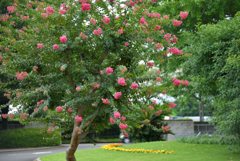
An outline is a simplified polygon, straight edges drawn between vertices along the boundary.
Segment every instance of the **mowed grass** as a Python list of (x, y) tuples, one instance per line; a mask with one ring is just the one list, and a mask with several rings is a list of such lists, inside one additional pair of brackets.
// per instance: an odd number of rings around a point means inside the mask
[[(233, 153), (226, 149), (227, 145), (221, 145), (213, 144), (215, 145), (203, 144), (199, 144), (181, 143), (173, 141), (166, 141), (164, 142), (156, 142), (142, 143), (134, 144), (123, 146), (123, 148), (149, 149), (156, 150), (166, 150), (172, 151), (176, 152), (172, 154), (154, 154), (146, 153), (148, 154), (140, 153), (134, 153), (114, 151), (110, 151), (101, 149), (101, 148), (86, 150), (76, 151), (75, 155), (78, 161), (240, 161), (240, 153)], [(65, 161), (65, 157), (66, 153), (61, 153), (40, 157), (41, 161)]]

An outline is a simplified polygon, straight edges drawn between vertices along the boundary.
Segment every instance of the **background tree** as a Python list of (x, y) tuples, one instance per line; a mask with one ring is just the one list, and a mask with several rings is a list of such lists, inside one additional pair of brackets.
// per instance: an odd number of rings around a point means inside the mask
[[(136, 2), (106, 1), (100, 0), (96, 2), (71, 0), (64, 2), (56, 0), (49, 0), (40, 2), (36, 1), (26, 2), (25, 4), (15, 3), (7, 7), (9, 14), (2, 16), (1, 37), (3, 40), (1, 43), (2, 48), (1, 53), (3, 64), (1, 67), (1, 74), (7, 74), (13, 79), (2, 84), (6, 92), (10, 92), (12, 98), (8, 104), (21, 105), (19, 116), (21, 115), (21, 121), (25, 123), (37, 119), (38, 122), (44, 123), (48, 126), (52, 124), (52, 128), (46, 128), (46, 132), (61, 130), (53, 127), (60, 126), (60, 121), (70, 122), (74, 122), (71, 144), (67, 150), (66, 161), (76, 161), (74, 154), (80, 140), (90, 132), (103, 130), (108, 124), (110, 117), (110, 122), (116, 122), (127, 136), (128, 125), (119, 117), (135, 110), (133, 104), (141, 104), (140, 98), (146, 98), (145, 93), (148, 89), (144, 89), (142, 75), (147, 70), (155, 65), (155, 67), (161, 68), (161, 61), (169, 59), (164, 54), (174, 43), (170, 40), (174, 38), (169, 36), (169, 40), (165, 40), (163, 34), (159, 33), (159, 29), (160, 25), (179, 25), (166, 18), (160, 17), (160, 14), (155, 14), (151, 18), (147, 9), (155, 3), (151, 1)], [(10, 89), (6, 88), (7, 85), (20, 82), (18, 89)], [(20, 29), (15, 28), (14, 22), (23, 22), (24, 26)], [(142, 59), (146, 65), (142, 68), (139, 68), (139, 63)], [(39, 110), (44, 114), (39, 118), (34, 118), (34, 116), (40, 114)], [(166, 128), (155, 129), (167, 133)], [(159, 81), (159, 78), (154, 77), (153, 81)], [(174, 58), (181, 54), (175, 53)], [(154, 60), (154, 64), (147, 61)], [(170, 109), (174, 105), (171, 102)], [(29, 112), (34, 109), (33, 113)]]

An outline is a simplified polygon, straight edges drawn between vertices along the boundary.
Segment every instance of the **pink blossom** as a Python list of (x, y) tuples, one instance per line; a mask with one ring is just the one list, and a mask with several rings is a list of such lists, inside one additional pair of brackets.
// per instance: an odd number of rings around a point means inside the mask
[(77, 88), (76, 86), (76, 91), (79, 91), (77, 92), (81, 91), (81, 89), (79, 85)]
[(37, 69), (39, 68), (37, 66), (33, 66), (34, 73)]
[(4, 22), (8, 20), (9, 16), (10, 15), (4, 15), (3, 14), (2, 19)]
[(23, 119), (27, 119), (26, 115), (27, 116), (30, 115), (26, 113), (22, 113), (21, 116)]
[(130, 1), (129, 4), (129, 5), (133, 7), (135, 4), (135, 2), (134, 1)]
[(2, 61), (2, 56), (0, 54), (0, 61)]
[(171, 103), (167, 105), (167, 106), (172, 108), (176, 106), (178, 104), (174, 104), (172, 101)]
[(147, 23), (144, 18), (143, 16), (140, 20), (140, 23), (143, 24), (147, 24)]
[(154, 109), (154, 107), (150, 105), (147, 107), (152, 110)]
[(120, 126), (120, 129), (124, 130), (125, 129), (129, 126), (126, 124), (120, 123), (119, 128)]
[(174, 20), (173, 21), (173, 25), (176, 26), (180, 26), (182, 23), (182, 21)]
[(59, 14), (64, 15), (66, 13), (67, 9), (60, 9), (59, 12)]
[(156, 71), (156, 74), (161, 74), (161, 71)]
[(171, 35), (172, 34), (168, 33), (164, 35), (164, 39), (167, 41), (169, 41), (170, 37), (171, 39)]
[(127, 42), (126, 41), (125, 46), (129, 46), (129, 43)]
[(155, 30), (159, 30), (161, 27), (161, 26), (156, 25)]
[(45, 140), (45, 137), (43, 137), (43, 140)]
[(136, 89), (139, 87), (137, 83), (132, 83), (131, 88)]
[(76, 122), (82, 122), (82, 117), (79, 117), (78, 114), (75, 118)]
[(118, 20), (118, 18), (121, 16), (116, 16), (115, 19)]
[(152, 2), (156, 2), (156, 0), (151, 0)]
[(186, 86), (190, 85), (188, 84), (190, 83), (186, 80), (182, 83)]
[(110, 67), (109, 66), (106, 70), (106, 71), (108, 74), (108, 75), (112, 73), (113, 73), (113, 69)]
[(84, 39), (88, 37), (83, 33), (81, 32), (79, 36), (83, 39)]
[(110, 122), (111, 124), (115, 124), (115, 120), (111, 117), (110, 118)]
[(20, 92), (16, 94), (19, 99), (22, 93)]
[(87, 11), (91, 9), (91, 5), (87, 3), (82, 3), (84, 4), (81, 4), (82, 11)]
[(63, 43), (65, 43), (67, 40), (66, 36), (64, 35), (60, 37), (60, 41)]
[(61, 9), (61, 7), (64, 8), (66, 7), (66, 3), (62, 3), (60, 6)]
[(70, 107), (68, 107), (67, 111), (68, 109), (68, 113), (69, 111), (71, 114), (72, 111)]
[(127, 68), (125, 67), (121, 69), (121, 73), (123, 73), (127, 71)]
[(27, 72), (20, 72), (22, 73), (17, 72), (16, 75), (16, 76), (18, 80), (24, 80), (22, 79), (27, 78)]
[(126, 86), (128, 84), (126, 83), (124, 78), (119, 78), (118, 81), (119, 84), (123, 86)]
[(111, 103), (107, 100), (109, 99), (106, 99), (102, 98), (101, 101), (102, 99), (102, 103), (107, 104)]
[(91, 17), (90, 22), (94, 25), (96, 25), (96, 21), (92, 18)]
[(49, 133), (51, 133), (51, 129), (50, 128), (46, 131)]
[(174, 54), (178, 55), (182, 55), (182, 51), (177, 49), (176, 47), (170, 47), (172, 48), (168, 49), (168, 52)]
[(36, 113), (38, 113), (38, 108), (35, 108), (34, 111)]
[(185, 12), (180, 11), (179, 17), (180, 16), (182, 20), (186, 18), (188, 16), (188, 12), (187, 11)]
[(163, 93), (164, 96), (166, 93), (166, 91), (161, 92)]
[(110, 22), (110, 18), (104, 16), (103, 19), (100, 20), (102, 20), (104, 24), (108, 24)]
[(43, 44), (39, 43), (37, 44), (37, 48), (41, 48), (40, 49), (44, 48)]
[(98, 35), (102, 34), (101, 30), (103, 29), (99, 28), (94, 30), (94, 34)]
[(27, 3), (27, 8), (31, 8), (33, 6), (31, 4)]
[(115, 99), (119, 99), (121, 97), (122, 93), (120, 92), (116, 92), (114, 96)]
[(156, 81), (159, 81), (160, 83), (161, 79), (160, 77), (156, 77)]
[(174, 35), (173, 39), (171, 39), (171, 42), (174, 43), (178, 42), (178, 38)]
[(8, 50), (10, 48), (6, 47), (5, 46), (5, 50)]
[(100, 74), (102, 75), (105, 74), (101, 71), (103, 70), (100, 70)]
[(9, 13), (12, 13), (16, 10), (18, 9), (14, 6), (7, 6), (7, 9)]
[(55, 50), (59, 49), (59, 47), (56, 43), (55, 45), (54, 43), (53, 48)]
[(121, 120), (124, 121), (126, 120), (126, 117), (122, 116), (121, 115)]
[(146, 119), (142, 121), (144, 122), (143, 123), (147, 122), (150, 123), (150, 120)]
[(48, 109), (48, 107), (46, 106), (42, 109), (45, 111), (49, 110)]
[(181, 85), (181, 80), (175, 79), (174, 78), (173, 84), (176, 85)]
[(154, 63), (150, 62), (148, 62), (147, 65), (152, 69), (154, 65)]
[(118, 32), (118, 34), (123, 34), (123, 29), (119, 29)]
[(115, 113), (114, 111), (114, 116), (115, 118), (119, 118), (121, 115), (117, 110)]
[(155, 44), (155, 45), (157, 49), (158, 50), (163, 48), (163, 44), (162, 43), (159, 43)]
[(8, 114), (2, 114), (2, 117), (5, 119), (7, 119)]
[(166, 19), (169, 19), (169, 16), (168, 15), (164, 15), (165, 20)]
[(54, 10), (53, 7), (50, 7), (50, 6), (46, 8), (47, 13), (51, 15), (53, 12), (54, 14)]
[(163, 127), (165, 126), (160, 127), (162, 128), (163, 132), (164, 133), (168, 131), (169, 131), (169, 127), (167, 126)]
[(98, 84), (93, 84), (92, 86), (95, 88), (93, 89), (98, 88), (101, 86)]
[(57, 112), (60, 112), (64, 109), (60, 107), (62, 106), (57, 106), (56, 109)]

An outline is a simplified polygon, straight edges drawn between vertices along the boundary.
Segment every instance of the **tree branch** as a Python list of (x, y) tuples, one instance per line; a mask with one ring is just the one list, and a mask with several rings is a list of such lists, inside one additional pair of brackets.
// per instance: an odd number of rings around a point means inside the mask
[(104, 56), (101, 58), (100, 62), (101, 64), (106, 57), (107, 57), (108, 53), (107, 51)]

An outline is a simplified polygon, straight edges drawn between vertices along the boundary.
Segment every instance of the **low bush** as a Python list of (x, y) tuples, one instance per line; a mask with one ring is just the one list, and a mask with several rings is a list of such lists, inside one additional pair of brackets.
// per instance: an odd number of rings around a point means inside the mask
[[(43, 132), (46, 131), (42, 128), (18, 128), (20, 129), (8, 130), (2, 130), (0, 133), (0, 148), (13, 148), (32, 147), (42, 147), (53, 146), (57, 146), (61, 144), (61, 134), (57, 132), (53, 132), (49, 133), (47, 132)], [(47, 139), (43, 140), (43, 137)]]

